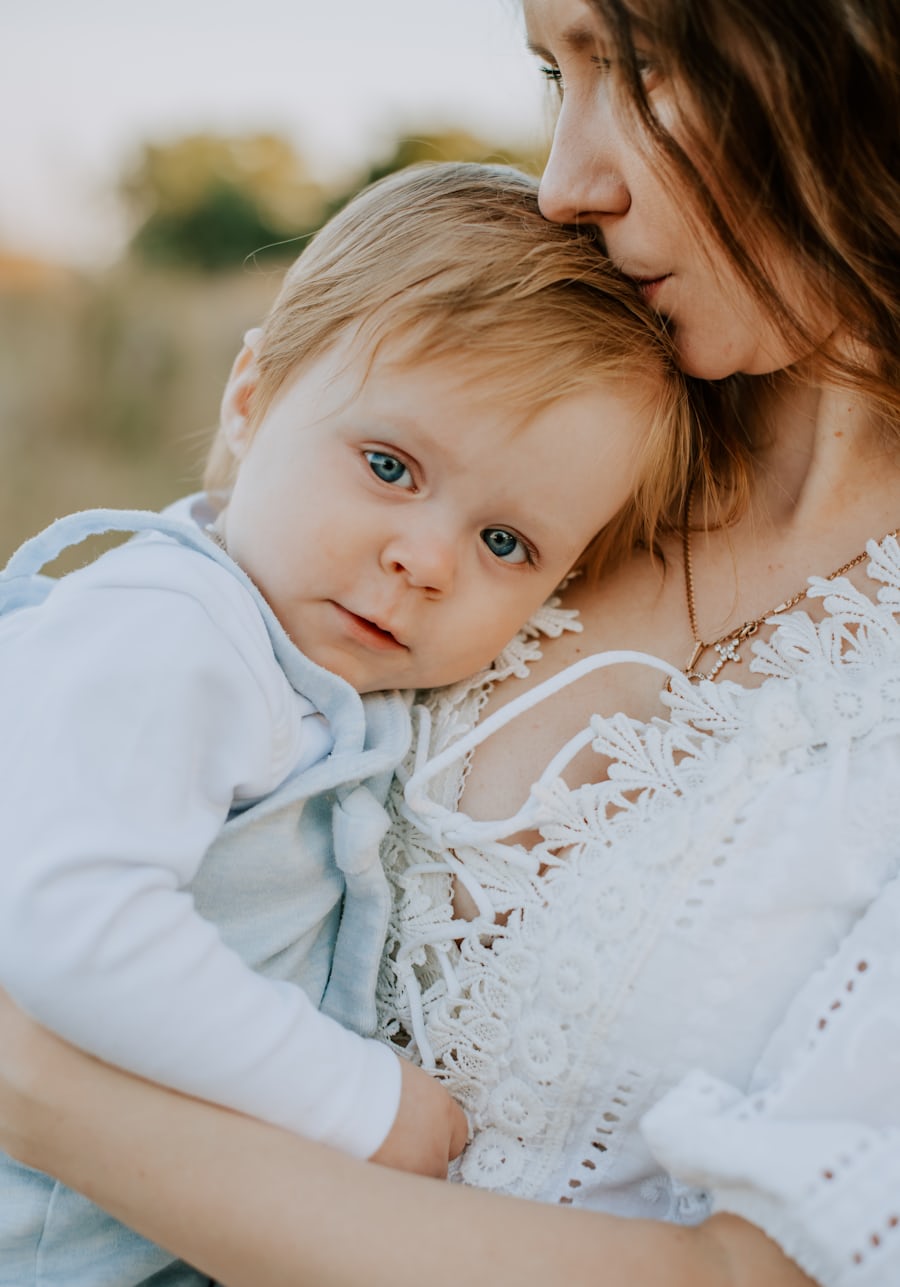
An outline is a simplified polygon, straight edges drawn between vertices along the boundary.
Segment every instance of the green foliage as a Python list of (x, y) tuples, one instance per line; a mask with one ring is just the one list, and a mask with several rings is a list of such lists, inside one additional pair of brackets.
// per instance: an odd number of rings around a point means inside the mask
[(151, 265), (218, 271), (238, 268), (248, 256), (269, 251), (277, 259), (285, 260), (296, 254), (296, 246), (281, 244), (309, 232), (320, 224), (325, 201), (321, 187), (310, 179), (302, 160), (288, 141), (268, 133), (229, 138), (199, 133), (168, 144), (147, 144), (120, 188), (138, 223), (129, 248), (134, 258)]
[(139, 228), (131, 243), (133, 253), (147, 263), (173, 267), (195, 267), (209, 271), (233, 268), (251, 254), (283, 240), (285, 230), (268, 221), (251, 196), (234, 185), (221, 181), (209, 187), (195, 206), (183, 212), (154, 212)]
[(363, 187), (411, 165), (427, 162), (448, 161), (462, 161), (513, 165), (530, 173), (539, 174), (544, 160), (535, 153), (525, 153), (507, 148), (500, 148), (466, 130), (451, 130), (399, 137), (389, 152), (372, 162), (368, 169), (328, 203), (322, 221), (336, 213)]
[(438, 133), (427, 133), (398, 139), (392, 151), (373, 165), (358, 186), (373, 182), (410, 165), (428, 161), (463, 161), (512, 164), (527, 170), (534, 170), (537, 158), (502, 148), (464, 130), (449, 130)]
[(424, 161), (453, 160), (506, 162), (537, 172), (540, 158), (497, 148), (494, 144), (460, 129), (399, 138), (390, 151), (331, 195), (310, 178), (302, 159), (285, 139), (269, 134), (226, 137), (204, 134), (192, 135), (168, 144), (147, 144), (120, 188), (138, 224), (129, 246), (132, 257), (148, 265), (218, 272), (238, 268), (248, 256), (272, 262), (288, 262), (302, 249), (303, 241), (364, 186), (409, 165)]

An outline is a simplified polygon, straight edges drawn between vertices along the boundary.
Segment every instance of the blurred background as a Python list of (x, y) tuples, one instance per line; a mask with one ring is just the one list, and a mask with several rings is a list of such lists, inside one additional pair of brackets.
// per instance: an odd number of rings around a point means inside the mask
[(303, 239), (366, 182), (411, 162), (423, 159), (505, 160), (539, 173), (549, 137), (548, 102), (524, 39), (516, 0), (242, 0), (32, 0), (26, 5), (0, 0), (0, 558), (58, 514), (94, 505), (157, 507), (197, 487), (223, 384), (244, 331), (262, 319)]

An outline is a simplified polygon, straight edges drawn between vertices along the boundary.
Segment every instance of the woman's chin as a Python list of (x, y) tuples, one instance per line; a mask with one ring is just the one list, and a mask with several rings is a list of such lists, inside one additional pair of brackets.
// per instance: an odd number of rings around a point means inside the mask
[(740, 370), (739, 358), (730, 349), (693, 339), (689, 334), (673, 327), (673, 333), (678, 363), (683, 373), (687, 376), (706, 381), (718, 381), (735, 374)]
[(692, 335), (688, 329), (673, 326), (672, 331), (679, 365), (684, 375), (706, 381), (720, 381), (736, 374), (753, 375), (765, 375), (782, 370), (794, 363), (798, 358), (785, 345), (768, 348), (756, 343), (741, 345), (724, 339)]

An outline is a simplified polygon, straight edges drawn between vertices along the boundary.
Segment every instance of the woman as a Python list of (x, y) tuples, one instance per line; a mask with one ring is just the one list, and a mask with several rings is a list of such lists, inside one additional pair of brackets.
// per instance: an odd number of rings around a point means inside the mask
[[(886, 1284), (900, 1279), (897, 920), (900, 857), (893, 777), (898, 766), (900, 527), (899, 14), (894, 2), (764, 0), (525, 0), (529, 40), (563, 97), (541, 204), (549, 219), (597, 223), (613, 256), (671, 324), (684, 370), (698, 381), (706, 464), (657, 555), (638, 549), (601, 584), (572, 583), (562, 604), (581, 625), (550, 611), (542, 654), (524, 637), (494, 675), (431, 703), (435, 723), (406, 792), (421, 842), (399, 824), (389, 863), (401, 896), (382, 987), (386, 1031), (437, 1065), (472, 1113), (477, 1130), (462, 1175), (482, 1187), (545, 1199), (543, 1205), (368, 1169), (309, 1144), (97, 1068), (11, 1014), (5, 1035), (4, 1142), (28, 1163), (52, 1171), (228, 1284), (455, 1283), (477, 1275), (493, 1282), (776, 1287)], [(605, 662), (522, 713), (540, 683), (601, 652)], [(465, 775), (441, 749), (482, 714), (479, 745)], [(530, 785), (567, 746), (522, 811)]]

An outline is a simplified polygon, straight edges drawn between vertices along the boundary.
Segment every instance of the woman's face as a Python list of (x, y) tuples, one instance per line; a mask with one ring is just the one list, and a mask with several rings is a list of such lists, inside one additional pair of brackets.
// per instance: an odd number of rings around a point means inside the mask
[[(791, 350), (768, 313), (737, 272), (711, 232), (705, 240), (701, 223), (689, 217), (690, 193), (678, 189), (640, 138), (640, 128), (615, 64), (614, 46), (606, 37), (599, 16), (587, 0), (523, 0), (529, 45), (543, 61), (545, 74), (559, 85), (561, 100), (551, 155), (541, 184), (540, 203), (545, 217), (558, 222), (592, 222), (602, 230), (610, 258), (638, 283), (651, 304), (672, 323), (682, 368), (690, 375), (714, 380), (739, 372), (759, 374), (783, 368), (800, 355)], [(647, 54), (645, 84), (653, 111), (676, 139), (680, 136), (673, 86), (653, 66), (652, 51), (637, 49), (638, 55)], [(788, 255), (768, 255), (768, 271), (786, 300), (797, 307), (798, 283), (791, 280)]]

